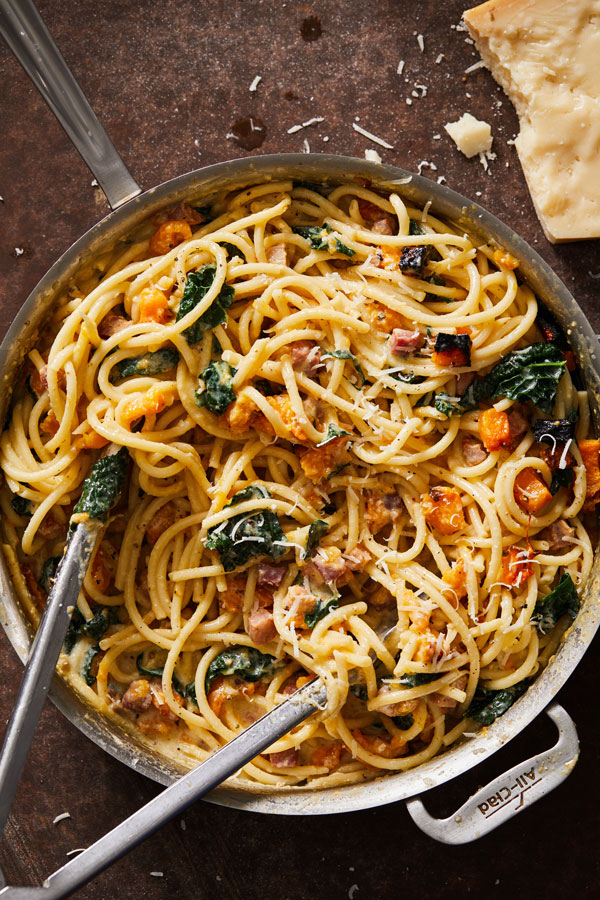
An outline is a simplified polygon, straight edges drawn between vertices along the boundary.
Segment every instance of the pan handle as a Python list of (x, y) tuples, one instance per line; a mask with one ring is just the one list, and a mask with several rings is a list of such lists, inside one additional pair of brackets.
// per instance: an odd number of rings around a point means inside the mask
[(554, 702), (546, 711), (559, 730), (559, 739), (553, 747), (521, 763), (504, 773), (471, 796), (454, 814), (445, 819), (437, 819), (429, 815), (418, 796), (406, 802), (407, 809), (413, 820), (422, 831), (439, 842), (456, 845), (471, 842), (488, 833), (548, 793), (564, 781), (573, 770), (579, 755), (579, 743), (575, 724), (562, 706)]
[(0, 0), (0, 32), (13, 52), (44, 98), (101, 186), (113, 210), (142, 192), (141, 188), (130, 174), (71, 72), (37, 10), (32, 0)]

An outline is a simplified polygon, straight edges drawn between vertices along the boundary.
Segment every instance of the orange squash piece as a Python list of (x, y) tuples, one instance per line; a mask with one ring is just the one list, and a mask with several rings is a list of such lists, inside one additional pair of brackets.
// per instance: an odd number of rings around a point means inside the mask
[[(279, 394), (281, 395), (272, 396), (265, 398), (268, 403), (280, 417), (284, 425), (289, 431), (296, 441), (308, 441), (308, 437), (304, 431), (301, 424), (294, 411), (288, 394)], [(257, 416), (253, 422), (254, 427), (258, 430), (268, 434), (274, 434), (274, 429), (269, 420), (262, 413)]]
[(442, 576), (442, 580), (448, 585), (449, 589), (448, 593), (453, 592), (449, 598), (451, 602), (455, 600), (460, 600), (465, 597), (467, 593), (466, 576), (466, 571), (463, 559), (459, 558), (457, 562)]
[(519, 506), (525, 511), (534, 515), (538, 515), (541, 511), (552, 499), (552, 495), (543, 480), (538, 474), (535, 469), (528, 467), (519, 472), (515, 480), (514, 487), (514, 497)]
[(457, 490), (443, 486), (433, 486), (428, 494), (423, 497), (422, 506), (426, 521), (430, 525), (441, 534), (448, 535), (455, 533), (465, 527), (466, 523), (464, 516), (460, 495)]
[(192, 234), (190, 226), (185, 220), (170, 220), (160, 225), (149, 241), (149, 251), (151, 255), (156, 256), (165, 254), (181, 243), (191, 238)]
[(177, 389), (175, 385), (155, 385), (148, 390), (145, 394), (136, 396), (130, 400), (124, 405), (122, 417), (125, 423), (129, 425), (137, 419), (147, 415), (156, 415), (160, 413), (168, 406), (173, 404), (177, 396)]
[(308, 450), (301, 456), (300, 463), (305, 475), (314, 483), (318, 482), (328, 476), (333, 474), (336, 469), (351, 462), (351, 458), (346, 448), (348, 438), (343, 436), (331, 441), (323, 446)]
[(172, 319), (172, 314), (168, 306), (167, 298), (163, 292), (154, 286), (143, 288), (140, 294), (139, 309), (139, 322), (155, 322), (159, 324), (165, 324)]
[(311, 765), (321, 767), (325, 767), (329, 770), (333, 770), (339, 766), (343, 752), (345, 748), (342, 742), (337, 741), (323, 744), (316, 748), (311, 755)]
[(503, 248), (499, 248), (494, 251), (493, 258), (497, 265), (505, 269), (514, 270), (519, 266), (519, 260), (512, 256), (508, 251)]
[(510, 448), (511, 444), (511, 438), (509, 418), (506, 412), (497, 410), (491, 408), (486, 410), (479, 416), (478, 427), (480, 435), (485, 447), (488, 452), (499, 450), (503, 448)]
[(600, 441), (596, 440), (582, 440), (578, 442), (579, 449), (586, 472), (587, 483), (586, 490), (586, 500), (583, 509), (584, 512), (593, 512), (597, 503), (600, 501), (600, 466), (599, 461), (600, 445)]
[(519, 588), (533, 575), (533, 569), (532, 560), (536, 557), (531, 547), (521, 548), (515, 545), (511, 545), (508, 549), (507, 553), (502, 557), (502, 568), (500, 577), (500, 581), (506, 585)]

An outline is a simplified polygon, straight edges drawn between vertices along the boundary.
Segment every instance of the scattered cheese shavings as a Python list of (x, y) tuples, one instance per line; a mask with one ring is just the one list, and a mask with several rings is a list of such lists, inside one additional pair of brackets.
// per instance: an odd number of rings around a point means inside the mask
[(406, 104), (410, 106), (412, 103), (413, 102), (411, 98), (406, 98)]
[(148, 874), (153, 877), (164, 877), (164, 873), (161, 871), (152, 871)]
[(2, 196), (0, 196), (0, 202), (4, 202), (4, 197)]
[(470, 74), (475, 71), (485, 66), (484, 60), (479, 60), (464, 70), (464, 74)]
[(428, 167), (432, 169), (433, 171), (437, 171), (437, 166), (433, 163), (426, 160), (422, 160), (418, 165), (417, 169), (420, 176), (423, 168)]
[(446, 56), (442, 53), (440, 53), (435, 60), (436, 65), (437, 64), (440, 64), (441, 62), (445, 57)]
[(359, 888), (358, 884), (354, 884), (349, 888), (348, 893), (349, 900), (353, 900), (354, 897)]
[(375, 143), (387, 149), (394, 149), (393, 145), (389, 144), (389, 143), (370, 132), (353, 122), (352, 126), (354, 130)]
[(304, 122), (290, 127), (287, 131), (288, 134), (293, 134), (299, 131), (304, 128), (308, 127), (312, 125), (320, 123), (324, 121), (324, 117), (314, 117)]
[(459, 120), (447, 123), (444, 127), (460, 151), (468, 158), (487, 152), (491, 149), (493, 139), (490, 125), (484, 121), (478, 120), (469, 113), (464, 113)]
[(306, 153), (310, 153), (310, 146), (308, 140), (305, 138), (303, 142), (303, 152)]
[(432, 136), (433, 141), (434, 140), (441, 140), (441, 134), (439, 133), (437, 133)]
[(52, 824), (56, 824), (65, 819), (70, 818), (70, 813), (68, 812), (63, 812), (55, 817)]
[(397, 73), (398, 75), (402, 75), (404, 70), (405, 62), (404, 60), (400, 60), (400, 61), (397, 68)]
[(99, 187), (99, 184), (97, 180), (95, 179), (94, 179), (90, 182), (90, 186), (94, 187)]
[(445, 176), (441, 175), (439, 177), (438, 175), (437, 182), (439, 184), (446, 183), (446, 179)]
[(424, 40), (424, 36), (421, 34), (417, 34), (417, 42), (422, 53), (423, 52), (424, 52), (425, 47)]
[(324, 141), (322, 142), (328, 142), (329, 140), (329, 136), (325, 135), (327, 136), (323, 136), (322, 140)]
[(377, 163), (382, 164), (382, 158), (376, 150), (370, 148), (366, 148), (364, 154), (366, 160)]
[(249, 91), (252, 92), (256, 92), (258, 86), (262, 79), (262, 76), (258, 75), (256, 75), (251, 84), (249, 87)]
[(24, 250), (23, 248), (15, 247), (14, 249), (14, 253), (16, 257), (19, 257), (23, 255), (24, 254)]
[(185, 831), (187, 827), (186, 823), (184, 819), (183, 818), (180, 822), (180, 827), (182, 831)]
[(600, 272), (596, 273), (591, 272), (593, 271), (588, 271), (588, 275), (593, 279), (600, 279)]
[(83, 852), (88, 848), (76, 848), (69, 851), (67, 851), (65, 855), (69, 857), (70, 856)]

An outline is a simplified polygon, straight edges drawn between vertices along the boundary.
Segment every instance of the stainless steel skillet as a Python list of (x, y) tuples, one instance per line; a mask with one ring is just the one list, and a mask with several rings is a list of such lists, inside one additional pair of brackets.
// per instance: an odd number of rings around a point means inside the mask
[[(598, 426), (599, 348), (590, 327), (570, 294), (537, 254), (509, 229), (480, 207), (448, 189), (400, 169), (332, 156), (278, 155), (225, 163), (181, 176), (139, 196), (140, 189), (128, 173), (79, 90), (68, 80), (71, 76), (28, 1), (0, 3), (4, 23), (12, 15), (14, 40), (29, 39), (29, 51), (19, 51), (24, 61), (29, 53), (28, 70), (55, 110), (104, 189), (115, 212), (91, 229), (55, 264), (26, 301), (0, 350), (0, 373), (4, 416), (11, 383), (26, 351), (33, 344), (38, 329), (47, 317), (54, 298), (68, 283), (76, 271), (155, 210), (191, 196), (208, 195), (224, 184), (232, 188), (283, 177), (336, 183), (366, 178), (383, 191), (395, 190), (418, 206), (431, 201), (433, 211), (487, 240), (495, 240), (522, 260), (521, 272), (568, 332), (592, 396), (595, 421)], [(210, 798), (217, 802), (257, 811), (285, 814), (341, 812), (412, 797), (461, 773), (510, 740), (546, 706), (572, 671), (597, 630), (599, 615), (592, 600), (598, 595), (598, 564), (596, 560), (583, 609), (551, 666), (516, 706), (480, 736), (472, 739), (416, 770), (334, 790), (316, 791), (300, 787), (271, 791), (243, 788), (233, 782), (216, 790)], [(109, 721), (98, 718), (58, 679), (53, 690), (55, 701), (68, 718), (106, 750), (139, 771), (165, 784), (182, 773), (170, 762), (159, 757)], [(549, 782), (546, 775), (532, 787), (517, 774), (514, 779), (490, 789), (471, 807), (476, 827), (489, 828), (523, 799), (523, 805)], [(30, 637), (5, 568), (2, 572), (2, 620), (10, 639), (22, 658), (26, 655)], [(571, 760), (575, 754), (573, 742), (567, 754)], [(500, 793), (503, 802), (488, 803)], [(412, 802), (413, 815), (421, 809)], [(69, 113), (73, 101), (76, 113)], [(463, 811), (463, 824), (469, 818)]]

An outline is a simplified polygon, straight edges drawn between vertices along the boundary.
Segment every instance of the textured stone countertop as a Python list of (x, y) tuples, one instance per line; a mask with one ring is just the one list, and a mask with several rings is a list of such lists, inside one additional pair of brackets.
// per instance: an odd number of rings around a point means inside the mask
[[(518, 130), (515, 111), (485, 69), (463, 74), (479, 57), (458, 24), (467, 1), (322, 0), (318, 3), (266, 0), (161, 0), (40, 0), (39, 8), (74, 73), (134, 177), (145, 189), (186, 171), (248, 154), (230, 136), (236, 123), (251, 115), (267, 129), (253, 154), (280, 152), (327, 152), (362, 157), (367, 147), (379, 150), (383, 160), (437, 179), (476, 199), (527, 239), (560, 275), (600, 332), (598, 241), (550, 246), (538, 223), (514, 149), (508, 142)], [(558, 696), (578, 725), (582, 750), (576, 771), (553, 793), (478, 843), (455, 848), (435, 843), (415, 828), (402, 803), (350, 814), (316, 817), (261, 816), (199, 802), (78, 893), (84, 900), (200, 900), (319, 900), (476, 897), (592, 897), (600, 878), (596, 840), (599, 833), (599, 747), (596, 704), (597, 642)], [(36, 282), (77, 237), (110, 211), (104, 195), (10, 52), (0, 41), (2, 139), (0, 146), (0, 291), (2, 334)], [(67, 850), (86, 846), (157, 793), (158, 787), (112, 759), (78, 732), (49, 703), (43, 716), (0, 850), (0, 863), (9, 884), (38, 884), (67, 859)], [(484, 765), (424, 797), (435, 815), (450, 815), (479, 784), (554, 742), (556, 730), (544, 716)], [(495, 158), (487, 174), (478, 161), (459, 154), (442, 127), (467, 110), (493, 124)], [(20, 665), (2, 632), (0, 720), (7, 720), (20, 674)], [(394, 146), (384, 150), (352, 130), (354, 121)], [(290, 127), (315, 117), (324, 120), (290, 135)], [(67, 809), (72, 816), (53, 826), (54, 817)], [(262, 78), (255, 92), (248, 91), (257, 74)], [(405, 60), (404, 74), (397, 75), (398, 61)]]

